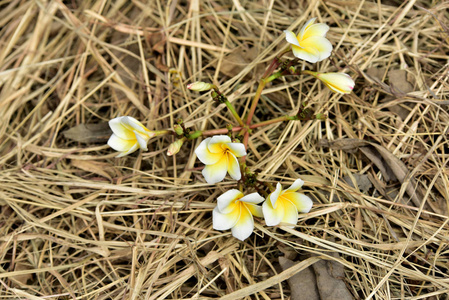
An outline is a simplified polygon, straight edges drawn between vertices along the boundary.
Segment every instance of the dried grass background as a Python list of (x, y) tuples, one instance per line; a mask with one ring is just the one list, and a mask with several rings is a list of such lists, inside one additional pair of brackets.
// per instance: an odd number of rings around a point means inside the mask
[[(291, 292), (287, 279), (318, 260), (336, 260), (345, 266), (344, 283), (355, 299), (445, 299), (449, 289), (448, 164), (448, 66), (449, 52), (448, 3), (443, 1), (282, 1), (274, 0), (106, 1), (22, 1), (0, 1), (0, 299), (289, 299)], [(298, 30), (311, 16), (331, 26), (328, 36), (335, 48), (331, 58), (317, 64), (299, 63), (298, 68), (326, 71), (346, 71), (357, 81), (353, 94), (341, 96), (332, 93), (321, 84), (305, 76), (277, 80), (265, 89), (255, 117), (257, 122), (295, 112), (305, 100), (311, 109), (328, 115), (328, 120), (281, 123), (258, 129), (250, 138), (247, 164), (264, 180), (289, 185), (299, 176), (307, 182), (303, 191), (315, 199), (312, 212), (302, 215), (295, 229), (266, 227), (257, 219), (255, 233), (243, 243), (233, 238), (230, 232), (213, 231), (211, 213), (218, 196), (235, 185), (230, 179), (216, 185), (207, 185), (201, 175), (201, 165), (192, 152), (200, 141), (188, 142), (175, 158), (164, 154), (173, 137), (155, 138), (147, 151), (116, 160), (116, 153), (105, 144), (108, 136), (79, 143), (62, 133), (81, 124), (101, 124), (119, 115), (133, 116), (152, 129), (170, 128), (180, 116), (192, 130), (222, 128), (233, 119), (223, 106), (217, 106), (208, 96), (188, 91), (185, 84), (198, 80), (217, 82), (242, 114), (246, 111), (265, 67), (286, 45), (282, 30)], [(280, 255), (302, 263), (283, 272), (279, 267)], [(411, 88), (404, 90), (400, 76), (406, 75)]]

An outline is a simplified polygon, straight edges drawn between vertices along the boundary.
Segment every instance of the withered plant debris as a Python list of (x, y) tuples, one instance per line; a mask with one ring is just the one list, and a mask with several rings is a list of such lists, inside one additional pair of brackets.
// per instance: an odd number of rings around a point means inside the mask
[[(222, 1), (109, 1), (19, 1), (4, 0), (0, 6), (0, 299), (148, 299), (245, 299), (281, 300), (307, 295), (335, 285), (346, 288), (355, 299), (446, 299), (449, 289), (449, 215), (448, 208), (449, 83), (449, 55), (448, 4), (444, 1), (346, 1), (338, 0), (316, 1)], [(265, 87), (254, 117), (264, 122), (267, 113), (276, 117), (297, 112), (306, 101), (313, 114), (326, 114), (327, 118), (275, 124), (255, 129), (248, 141), (248, 164), (258, 172), (257, 180), (290, 184), (299, 177), (305, 181), (305, 192), (315, 201), (311, 212), (300, 216), (296, 228), (267, 228), (258, 219), (253, 236), (240, 243), (229, 233), (212, 229), (212, 213), (217, 197), (234, 186), (228, 181), (212, 186), (201, 181), (201, 167), (193, 152), (200, 141), (186, 145), (176, 157), (165, 156), (170, 137), (151, 139), (148, 151), (120, 158), (106, 143), (111, 133), (106, 122), (117, 116), (133, 116), (151, 130), (171, 129), (178, 118), (183, 118), (187, 129), (225, 128), (232, 120), (224, 105), (215, 105), (208, 96), (190, 92), (185, 85), (199, 80), (217, 84), (239, 113), (249, 112), (248, 100), (254, 96), (263, 69), (288, 46), (283, 30), (296, 30), (313, 17), (331, 27), (327, 37), (335, 48), (329, 60), (319, 63), (319, 71), (349, 73), (356, 83), (352, 93), (341, 96), (331, 93), (327, 87), (303, 75), (285, 77)], [(288, 258), (299, 263), (279, 273), (281, 247), (289, 247)], [(302, 279), (316, 282), (303, 292), (296, 292), (294, 280), (302, 287)], [(338, 264), (317, 256), (324, 252), (338, 254)], [(296, 70), (317, 70), (313, 64), (299, 62)], [(298, 282), (295, 273), (310, 272)], [(372, 184), (360, 185), (367, 177)]]

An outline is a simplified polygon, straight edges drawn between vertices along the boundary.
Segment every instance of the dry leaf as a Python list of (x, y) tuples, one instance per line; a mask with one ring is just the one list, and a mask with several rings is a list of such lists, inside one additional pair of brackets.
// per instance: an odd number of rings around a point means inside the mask
[(327, 140), (329, 139), (322, 139), (318, 142), (318, 146), (323, 147), (330, 148), (336, 150), (343, 150), (350, 153), (357, 150), (360, 147), (365, 146), (370, 143), (359, 139), (339, 139), (332, 141)]
[(278, 250), (282, 252), (284, 256), (283, 257), (290, 260), (295, 260), (298, 254), (296, 250), (293, 248), (284, 244), (279, 243), (277, 246)]
[[(361, 192), (365, 192), (369, 190), (372, 186), (372, 184), (369, 179), (367, 174), (353, 174), (350, 176), (348, 175), (343, 178), (348, 184), (350, 186), (354, 188), (356, 184), (358, 188)], [(354, 179), (355, 181), (352, 180)]]
[[(291, 290), (291, 300), (320, 300), (318, 290), (316, 284), (316, 278), (312, 267), (308, 267), (291, 277), (287, 280)], [(279, 262), (283, 271), (295, 265), (296, 263), (284, 257), (279, 257)]]
[(365, 74), (369, 78), (365, 78), (365, 82), (367, 83), (371, 83), (370, 80), (372, 81), (376, 81), (381, 82), (385, 75), (387, 69), (383, 68), (372, 67), (368, 69), (367, 70)]
[[(405, 70), (390, 70), (388, 73), (390, 87), (393, 94), (399, 97), (406, 94), (414, 91), (415, 82), (413, 77), (410, 73)], [(408, 108), (414, 105), (410, 103), (404, 103), (396, 105), (386, 107), (391, 111), (398, 115), (402, 120), (406, 119), (410, 112), (411, 108)], [(386, 102), (391, 101), (397, 100), (397, 97), (391, 96), (387, 96), (384, 101)]]
[(146, 39), (152, 49), (153, 50), (161, 54), (163, 54), (165, 50), (166, 43), (166, 39), (163, 33), (159, 32), (155, 33), (149, 33), (146, 35)]
[[(319, 140), (318, 146), (327, 147), (338, 150), (343, 150), (350, 153), (354, 152), (357, 148), (377, 166), (387, 182), (391, 180), (397, 180), (403, 185), (407, 179), (409, 182), (407, 183), (406, 190), (407, 194), (411, 197), (414, 204), (419, 207), (421, 203), (421, 198), (416, 188), (417, 184), (414, 178), (407, 178), (408, 170), (404, 163), (388, 150), (378, 144), (372, 143), (357, 139), (339, 139), (331, 142), (326, 139)], [(427, 204), (425, 208), (429, 208)]]
[(369, 160), (371, 160), (381, 172), (386, 182), (392, 181), (395, 177), (395, 176), (391, 169), (390, 169), (386, 163), (376, 150), (371, 147), (361, 147), (360, 150)]
[(89, 124), (81, 124), (63, 132), (64, 137), (73, 140), (77, 142), (88, 143), (105, 143), (109, 138), (112, 133), (107, 122), (101, 122), (103, 123)]
[[(22, 288), (28, 285), (28, 283), (27, 285), (28, 280), (32, 280), (33, 276), (33, 273), (29, 272), (31, 273), (26, 273), (19, 275), (14, 276), (10, 279), (13, 279), (13, 282), (17, 283), (17, 282), (21, 283), (21, 285), (17, 287)], [(19, 262), (15, 264), (14, 272), (23, 271), (25, 271), (33, 269), (29, 265)]]
[[(327, 261), (321, 260), (312, 265), (314, 271), (317, 279), (317, 285), (320, 297), (321, 300), (352, 300), (353, 298), (352, 294), (348, 290), (344, 281), (343, 282), (344, 274), (344, 266), (336, 261)], [(334, 253), (333, 256), (338, 258), (338, 254)]]
[(404, 163), (389, 151), (383, 147), (377, 144), (371, 143), (376, 149), (380, 154), (386, 163), (387, 166), (391, 169), (395, 176), (399, 181), (402, 185), (408, 179), (409, 183), (406, 186), (406, 190), (407, 194), (411, 197), (414, 204), (418, 207), (421, 205), (421, 197), (418, 197), (418, 192), (415, 187), (417, 186), (416, 181), (412, 178), (407, 178), (408, 170)]
[(392, 86), (393, 90), (397, 90), (402, 93), (408, 93), (414, 91), (414, 83), (413, 76), (405, 70), (389, 70), (388, 75), (390, 86)]

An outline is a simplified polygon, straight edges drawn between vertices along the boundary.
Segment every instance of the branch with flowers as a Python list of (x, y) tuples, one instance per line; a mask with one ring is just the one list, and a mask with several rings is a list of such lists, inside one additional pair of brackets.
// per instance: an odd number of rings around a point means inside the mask
[[(303, 105), (295, 115), (288, 115), (253, 124), (253, 118), (263, 91), (268, 83), (285, 76), (309, 75), (319, 80), (333, 92), (343, 94), (351, 92), (355, 84), (350, 76), (344, 73), (324, 73), (310, 70), (298, 71), (295, 65), (299, 59), (313, 64), (329, 57), (332, 52), (332, 45), (326, 37), (329, 27), (325, 24), (315, 22), (317, 18), (312, 18), (301, 29), (297, 35), (291, 31), (285, 30), (286, 41), (292, 46), (280, 53), (270, 64), (261, 78), (247, 115), (241, 116), (216, 85), (204, 82), (197, 82), (187, 85), (188, 89), (199, 92), (210, 92), (213, 100), (225, 105), (235, 120), (235, 124), (230, 124), (224, 128), (194, 131), (186, 128), (181, 118), (170, 130), (151, 131), (135, 118), (127, 116), (118, 117), (109, 121), (113, 133), (108, 142), (109, 146), (120, 153), (116, 157), (128, 155), (140, 149), (146, 152), (149, 140), (157, 136), (172, 135), (176, 137), (175, 141), (168, 146), (167, 155), (176, 155), (186, 142), (204, 137), (195, 151), (196, 156), (205, 166), (201, 172), (208, 184), (215, 184), (224, 180), (227, 174), (236, 182), (236, 189), (229, 190), (217, 198), (217, 205), (213, 211), (213, 228), (217, 230), (231, 230), (233, 236), (242, 241), (250, 236), (254, 228), (254, 217), (264, 218), (266, 226), (276, 226), (282, 223), (292, 227), (298, 223), (298, 213), (308, 213), (312, 207), (312, 200), (307, 196), (298, 192), (305, 182), (297, 178), (290, 187), (284, 190), (278, 181), (275, 188), (268, 182), (258, 180), (257, 176), (246, 163), (249, 137), (258, 128), (281, 122), (310, 120), (314, 119), (321, 120), (326, 118), (321, 114), (314, 115), (312, 111)], [(281, 59), (291, 50), (296, 59)], [(245, 195), (247, 191), (253, 192)]]

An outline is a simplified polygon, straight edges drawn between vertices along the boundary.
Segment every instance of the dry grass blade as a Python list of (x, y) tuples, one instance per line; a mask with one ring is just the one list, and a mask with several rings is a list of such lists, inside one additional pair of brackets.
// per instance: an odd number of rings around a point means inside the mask
[[(449, 54), (448, 3), (427, 0), (305, 1), (209, 1), (96, 1), (30, 1), (8, 0), (0, 2), (0, 224), (0, 299), (286, 299), (292, 296), (287, 280), (318, 261), (334, 261), (345, 267), (340, 280), (355, 299), (446, 299), (449, 291), (449, 172), (449, 116), (447, 108), (449, 91)], [(187, 127), (198, 130), (223, 128), (233, 120), (224, 105), (216, 106), (209, 97), (186, 90), (186, 84), (197, 80), (216, 81), (240, 114), (248, 113), (250, 99), (254, 96), (262, 71), (286, 46), (283, 30), (297, 31), (312, 16), (331, 27), (327, 37), (335, 47), (331, 58), (314, 65), (299, 61), (298, 69), (348, 73), (357, 81), (353, 94), (336, 95), (306, 76), (285, 77), (266, 86), (254, 116), (255, 123), (295, 112), (306, 102), (311, 111), (328, 115), (325, 121), (278, 123), (255, 129), (249, 138), (247, 164), (262, 180), (287, 184), (299, 177), (305, 180), (305, 192), (314, 200), (312, 212), (300, 215), (297, 227), (267, 227), (257, 218), (255, 233), (243, 243), (233, 238), (230, 232), (212, 229), (212, 213), (218, 196), (236, 185), (230, 179), (213, 186), (204, 182), (194, 151), (200, 141), (187, 142), (176, 157), (165, 156), (172, 137), (156, 137), (149, 145), (149, 151), (120, 158), (105, 144), (110, 130), (101, 125), (120, 115), (133, 116), (155, 131), (172, 127), (177, 118), (183, 118)], [(300, 263), (282, 272), (279, 255)]]

